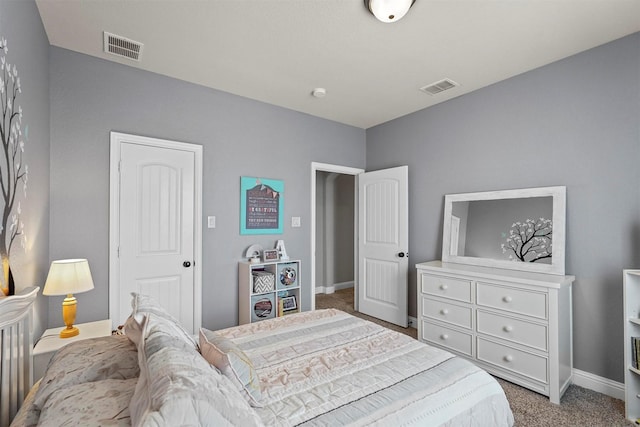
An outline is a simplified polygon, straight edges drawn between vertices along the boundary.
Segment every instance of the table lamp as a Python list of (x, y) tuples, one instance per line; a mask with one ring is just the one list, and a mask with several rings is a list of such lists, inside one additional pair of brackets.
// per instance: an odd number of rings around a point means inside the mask
[(75, 321), (77, 303), (76, 298), (71, 294), (85, 292), (91, 290), (94, 286), (87, 259), (68, 259), (53, 261), (52, 263), (44, 286), (43, 295), (67, 295), (62, 304), (62, 314), (64, 322), (66, 326), (60, 333), (60, 338), (69, 338), (79, 334), (79, 328), (72, 326)]

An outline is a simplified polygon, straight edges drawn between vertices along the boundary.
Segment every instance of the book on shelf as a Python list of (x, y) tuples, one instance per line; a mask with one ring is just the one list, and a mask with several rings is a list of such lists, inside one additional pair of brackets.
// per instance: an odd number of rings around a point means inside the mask
[(640, 337), (631, 337), (631, 346), (630, 350), (631, 350), (632, 361), (631, 366), (635, 369), (640, 369)]

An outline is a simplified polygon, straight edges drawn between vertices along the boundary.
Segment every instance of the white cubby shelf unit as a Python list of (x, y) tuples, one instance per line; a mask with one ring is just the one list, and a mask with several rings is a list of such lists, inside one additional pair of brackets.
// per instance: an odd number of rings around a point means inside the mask
[[(300, 304), (301, 293), (300, 282), (300, 260), (278, 260), (255, 263), (245, 262), (239, 262), (239, 280), (238, 319), (239, 325), (283, 316), (301, 311)], [(256, 286), (256, 280), (261, 280), (262, 286)]]
[[(632, 340), (636, 338), (640, 339), (640, 270), (623, 270), (624, 320), (624, 336), (625, 388), (625, 414), (628, 419), (634, 422), (640, 419), (640, 371), (636, 362), (634, 367), (634, 359), (639, 360), (640, 354), (634, 346)], [(633, 356), (635, 351), (637, 357)]]

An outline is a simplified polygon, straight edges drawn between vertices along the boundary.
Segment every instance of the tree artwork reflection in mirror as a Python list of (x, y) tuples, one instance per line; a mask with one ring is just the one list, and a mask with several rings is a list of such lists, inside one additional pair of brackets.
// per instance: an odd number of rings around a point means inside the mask
[(552, 257), (552, 221), (541, 217), (537, 220), (527, 219), (523, 222), (518, 221), (512, 224), (506, 243), (501, 245), (503, 253), (507, 253), (510, 260), (524, 262), (549, 262)]
[(465, 264), (480, 265), (510, 269), (545, 272), (555, 274), (564, 274), (565, 187), (538, 188), (449, 195), (445, 196), (445, 215), (443, 241), (443, 261)]

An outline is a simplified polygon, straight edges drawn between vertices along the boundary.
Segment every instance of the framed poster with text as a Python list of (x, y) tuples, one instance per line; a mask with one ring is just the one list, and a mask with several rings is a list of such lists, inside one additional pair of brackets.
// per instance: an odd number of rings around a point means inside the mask
[(278, 180), (250, 177), (241, 177), (241, 195), (240, 234), (282, 234), (284, 215), (283, 203), (284, 181)]

